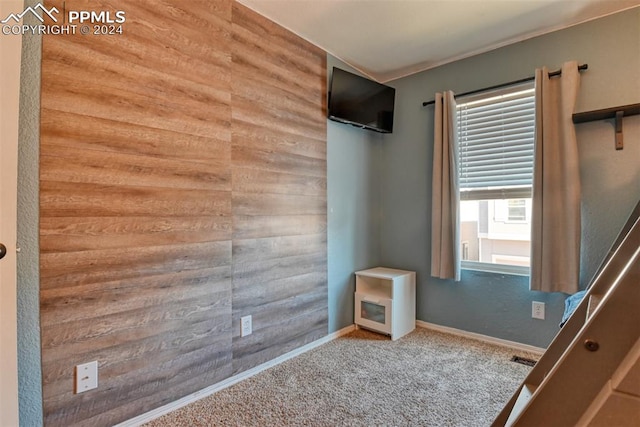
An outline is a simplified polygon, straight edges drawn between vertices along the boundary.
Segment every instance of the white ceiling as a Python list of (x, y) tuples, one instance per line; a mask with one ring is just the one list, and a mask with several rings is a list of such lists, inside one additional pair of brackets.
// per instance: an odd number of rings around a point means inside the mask
[(640, 0), (237, 0), (241, 3), (323, 49), (375, 80), (384, 82), (526, 39), (640, 5)]

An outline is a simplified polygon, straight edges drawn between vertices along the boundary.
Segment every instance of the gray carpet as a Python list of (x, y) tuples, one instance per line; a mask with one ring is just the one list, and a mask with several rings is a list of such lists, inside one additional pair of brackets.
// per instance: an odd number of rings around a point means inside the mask
[(358, 330), (281, 364), (217, 393), (150, 422), (147, 426), (443, 426), (489, 426), (531, 368), (511, 361), (513, 354), (535, 359), (533, 355), (418, 327), (414, 332), (394, 342), (387, 337), (362, 330)]

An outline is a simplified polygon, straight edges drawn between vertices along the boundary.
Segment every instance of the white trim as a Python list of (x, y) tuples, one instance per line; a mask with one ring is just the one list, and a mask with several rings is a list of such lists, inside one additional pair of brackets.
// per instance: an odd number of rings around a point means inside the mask
[(523, 276), (530, 276), (530, 267), (502, 264), (494, 264), (486, 262), (463, 260), (461, 262), (461, 269), (466, 270), (477, 271), (500, 274), (505, 274)]
[(356, 329), (355, 325), (350, 325), (315, 341), (298, 348), (262, 364), (233, 376), (215, 384), (177, 400), (128, 420), (114, 426), (115, 427), (137, 427), (208, 396), (253, 376), (263, 371), (329, 342), (333, 340), (349, 333)]
[(512, 341), (502, 339), (449, 327), (435, 324), (419, 320), (416, 320), (416, 326), (463, 337), (477, 340), (488, 343), (521, 351), (529, 352), (541, 356), (546, 350), (545, 348), (537, 347)]

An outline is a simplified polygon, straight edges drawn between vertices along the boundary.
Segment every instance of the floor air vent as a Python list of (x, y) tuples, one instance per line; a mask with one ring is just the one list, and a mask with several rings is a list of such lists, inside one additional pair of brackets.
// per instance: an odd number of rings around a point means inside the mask
[(517, 356), (513, 356), (511, 359), (511, 361), (525, 365), (533, 367), (536, 363), (538, 361), (531, 359), (525, 358)]

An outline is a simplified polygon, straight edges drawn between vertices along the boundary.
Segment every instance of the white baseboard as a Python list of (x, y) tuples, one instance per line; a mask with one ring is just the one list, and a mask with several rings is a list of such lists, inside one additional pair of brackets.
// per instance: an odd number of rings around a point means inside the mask
[(248, 370), (233, 376), (213, 385), (158, 408), (116, 425), (113, 427), (137, 427), (152, 420), (176, 410), (187, 405), (210, 395), (251, 377), (265, 370), (322, 345), (326, 343), (349, 333), (355, 330), (355, 325), (350, 325), (315, 341), (298, 348), (267, 362)]
[(536, 354), (536, 355), (541, 356), (546, 350), (546, 349), (516, 342), (493, 337), (481, 334), (466, 331), (450, 327), (435, 324), (419, 320), (416, 320), (416, 326), (463, 337), (477, 340), (492, 344), (510, 348), (516, 350), (523, 351)]

